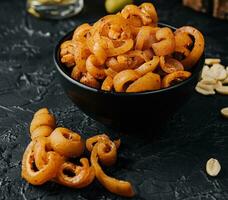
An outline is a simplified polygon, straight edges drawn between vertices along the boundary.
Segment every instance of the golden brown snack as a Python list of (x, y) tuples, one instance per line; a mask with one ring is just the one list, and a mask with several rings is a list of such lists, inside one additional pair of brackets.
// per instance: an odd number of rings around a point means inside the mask
[(68, 67), (70, 68), (74, 66), (75, 64), (74, 55), (75, 51), (75, 47), (72, 41), (70, 40), (66, 40), (68, 41), (63, 42), (60, 47), (60, 51), (61, 61), (63, 63)]
[(109, 76), (108, 75), (102, 84), (101, 89), (107, 91), (111, 91), (113, 87), (113, 81), (112, 77)]
[(95, 88), (98, 88), (96, 89), (100, 88), (100, 84), (97, 79), (96, 79), (91, 75), (89, 75), (91, 74), (87, 72), (85, 75), (84, 74), (80, 80), (80, 82), (88, 86)]
[[(162, 78), (167, 74), (177, 71), (189, 70), (199, 59), (204, 49), (204, 40), (202, 35), (199, 31), (192, 27), (187, 26), (179, 28), (174, 32), (168, 27), (157, 27), (158, 17), (155, 9), (152, 3), (144, 3), (139, 6), (133, 5), (128, 5), (123, 8), (121, 12), (103, 17), (92, 25), (87, 24), (83, 24), (77, 28), (74, 32), (72, 40), (64, 42), (61, 46), (60, 56), (63, 64), (72, 69), (71, 74), (72, 78), (88, 86), (107, 91), (125, 92), (128, 85), (135, 81), (140, 77), (150, 72), (157, 73)], [(133, 77), (133, 72), (129, 72), (128, 70), (134, 70), (138, 73), (139, 77)], [(142, 85), (141, 92), (146, 90), (150, 87)], [(118, 81), (124, 82), (118, 86)], [(126, 76), (126, 71), (128, 71), (128, 79)], [(121, 74), (125, 76), (121, 78)]]
[(93, 27), (88, 24), (89, 23), (85, 23), (81, 25), (75, 29), (72, 40), (75, 41), (84, 41), (86, 40), (86, 36), (89, 31), (89, 30)]
[(187, 71), (176, 71), (174, 72), (169, 74), (164, 77), (162, 81), (162, 87), (167, 88), (165, 87), (169, 87), (175, 84), (175, 82), (179, 82), (184, 80), (190, 77), (191, 75), (191, 73)]
[(151, 72), (148, 72), (148, 73), (141, 77), (137, 80), (131, 84), (129, 86), (126, 90), (126, 92), (139, 92), (153, 90), (157, 90), (161, 88), (161, 80), (159, 75)]
[(133, 70), (127, 69), (129, 70), (125, 70), (120, 72), (114, 77), (113, 81), (114, 87), (116, 92), (123, 92), (127, 89), (128, 85), (138, 79), (141, 76), (134, 70)]
[(177, 71), (184, 71), (184, 68), (181, 62), (173, 58), (168, 57), (166, 58), (163, 56), (161, 56), (160, 59), (160, 66), (162, 70), (166, 73), (171, 73)]
[[(95, 173), (96, 177), (99, 181), (106, 189), (115, 194), (117, 194), (123, 196), (130, 197), (134, 196), (134, 192), (131, 183), (126, 181), (116, 179), (106, 175), (102, 169), (98, 162), (98, 159), (100, 159), (103, 152), (104, 151), (99, 151), (99, 148), (103, 149), (103, 145), (104, 145), (103, 141), (99, 141), (99, 142), (95, 144), (92, 150), (91, 157), (91, 163), (95, 170)], [(115, 146), (114, 144), (113, 146)]]
[(56, 126), (56, 121), (54, 116), (49, 112), (47, 108), (43, 108), (41, 109), (40, 109), (35, 113), (30, 125), (30, 130), (31, 138), (34, 139), (39, 136), (46, 136), (46, 137), (50, 135), (53, 130)]
[(67, 157), (78, 157), (83, 153), (84, 149), (84, 142), (80, 135), (66, 128), (59, 127), (55, 129), (50, 136), (50, 143), (53, 150), (57, 152), (61, 155)]
[(35, 163), (34, 150), (35, 141), (31, 141), (24, 153), (22, 161), (22, 171), (21, 176), (30, 183), (34, 185), (40, 185), (50, 180), (55, 177), (63, 161), (60, 155), (52, 151), (48, 152), (47, 153), (46, 161), (42, 168), (41, 169), (37, 169), (37, 167)]
[(151, 72), (155, 70), (159, 63), (159, 57), (157, 56), (153, 56), (153, 59), (152, 60), (145, 63), (136, 69), (135, 70), (138, 74), (143, 75), (144, 75), (149, 72)]
[(94, 78), (99, 79), (104, 79), (106, 75), (104, 70), (98, 63), (95, 56), (91, 54), (86, 61), (86, 68), (89, 74), (91, 74)]
[(74, 188), (82, 188), (87, 186), (90, 184), (91, 184), (95, 177), (95, 173), (94, 168), (89, 165), (89, 162), (87, 158), (81, 158), (80, 161), (81, 165), (77, 165), (70, 162), (64, 162), (61, 166), (55, 179), (56, 182), (63, 185)]
[(176, 30), (175, 33), (176, 34), (182, 33), (186, 33), (194, 37), (194, 44), (193, 48), (189, 54), (185, 59), (181, 61), (184, 66), (186, 67), (190, 67), (194, 66), (199, 59), (203, 53), (204, 49), (204, 38), (201, 32), (194, 28), (194, 27), (189, 26), (185, 26)]
[(175, 48), (175, 40), (174, 35), (171, 29), (166, 27), (164, 28), (160, 28), (156, 33), (156, 38), (159, 42), (154, 43), (153, 42), (152, 47), (155, 53), (155, 55), (160, 56), (170, 55), (170, 54), (174, 52)]

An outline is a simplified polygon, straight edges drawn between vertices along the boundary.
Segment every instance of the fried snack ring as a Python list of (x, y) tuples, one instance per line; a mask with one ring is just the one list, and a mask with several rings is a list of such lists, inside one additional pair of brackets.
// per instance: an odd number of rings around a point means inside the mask
[(56, 126), (56, 121), (54, 116), (50, 113), (49, 112), (47, 108), (44, 108), (40, 109), (35, 113), (30, 125), (30, 130), (31, 138), (34, 139), (39, 136), (49, 136), (53, 130)]
[(98, 152), (99, 147), (102, 143), (103, 142), (99, 142), (97, 143), (96, 143), (92, 150), (91, 157), (91, 163), (95, 170), (95, 173), (96, 177), (99, 181), (106, 189), (115, 194), (122, 195), (120, 196), (130, 197), (134, 196), (134, 192), (131, 183), (130, 183), (126, 181), (120, 180), (107, 176), (104, 172), (100, 166), (98, 162), (98, 158), (100, 158), (100, 154)]
[(47, 156), (48, 150), (51, 150), (51, 146), (50, 143), (49, 138), (40, 136), (41, 137), (36, 138), (34, 148), (34, 154), (35, 164), (37, 168), (37, 169), (41, 170), (45, 165), (47, 162)]
[(74, 55), (75, 49), (75, 47), (72, 41), (70, 40), (66, 40), (68, 41), (63, 42), (60, 47), (60, 52), (61, 62), (66, 65), (66, 66), (70, 68), (75, 65)]
[(165, 59), (164, 55), (163, 57), (162, 55), (160, 58), (160, 66), (163, 71), (167, 73), (172, 73), (176, 71), (184, 71), (184, 68), (181, 62), (173, 58), (169, 58), (169, 57)]
[(111, 76), (107, 76), (103, 82), (101, 88), (103, 90), (107, 91), (111, 91), (113, 87), (113, 80)]
[(122, 55), (118, 56), (116, 57), (118, 58), (112, 57), (107, 59), (106, 64), (107, 67), (112, 69), (113, 70), (117, 72), (119, 72), (123, 70), (128, 68), (128, 60), (126, 56)]
[(105, 72), (103, 68), (99, 66), (98, 65), (96, 58), (93, 54), (91, 54), (86, 61), (86, 68), (89, 74), (91, 74), (94, 78), (99, 79), (104, 79), (106, 76)]
[(79, 134), (76, 133), (66, 128), (59, 127), (54, 130), (50, 136), (50, 140), (51, 146), (52, 147), (54, 151), (58, 152), (60, 155), (68, 157), (77, 157), (81, 155), (83, 153), (84, 149), (84, 142)]
[(135, 48), (136, 50), (149, 49), (153, 43), (155, 43), (157, 41), (155, 36), (156, 32), (159, 28), (155, 27), (147, 26), (142, 26), (139, 31), (137, 35), (136, 40)]
[(116, 57), (117, 58), (113, 57), (107, 59), (106, 64), (109, 68), (113, 69), (115, 72), (119, 72), (128, 69), (134, 69), (141, 65), (143, 62), (148, 61), (153, 57), (152, 52), (149, 50), (142, 51), (136, 50), (131, 50), (124, 54), (122, 54)]
[(153, 26), (157, 26), (158, 18), (156, 10), (153, 4), (151, 3), (142, 3), (139, 7), (140, 10), (144, 13), (148, 14), (152, 20), (151, 25)]
[(107, 140), (110, 138), (105, 134), (98, 134), (100, 135), (96, 135), (91, 137), (86, 140), (86, 149), (91, 152), (95, 144), (99, 141)]
[(154, 56), (152, 60), (145, 63), (136, 69), (135, 70), (137, 73), (141, 75), (141, 76), (146, 74), (146, 73), (154, 71), (157, 67), (159, 63), (159, 58), (158, 56)]
[(195, 65), (203, 53), (204, 49), (204, 38), (201, 32), (194, 28), (195, 27), (187, 26), (183, 26), (175, 31), (175, 34), (184, 33), (186, 33), (194, 37), (194, 44), (193, 48), (187, 57), (180, 62), (186, 67), (191, 67)]
[(168, 55), (174, 52), (175, 48), (175, 40), (174, 35), (171, 29), (166, 27), (164, 28), (160, 28), (156, 33), (156, 39), (160, 42), (154, 43), (153, 42), (152, 47), (155, 53), (155, 55), (159, 56), (163, 56)]
[(75, 63), (79, 71), (82, 71), (80, 72), (85, 73), (87, 71), (86, 68), (86, 61), (89, 56), (91, 53), (88, 47), (87, 48), (86, 40), (85, 42), (81, 42), (77, 41), (76, 43), (75, 41), (75, 47), (76, 45), (75, 50), (74, 57)]
[(86, 35), (92, 27), (93, 26), (91, 26), (87, 23), (85, 23), (76, 28), (73, 34), (72, 40), (75, 41), (82, 41), (86, 40)]
[(141, 92), (151, 90), (157, 90), (161, 88), (161, 79), (159, 75), (151, 72), (148, 72), (148, 73), (138, 79), (130, 85), (129, 86), (126, 91), (127, 92)]
[(87, 72), (85, 75), (84, 74), (80, 80), (80, 82), (88, 86), (95, 88), (100, 88), (100, 83), (91, 75)]
[(121, 15), (119, 14), (115, 14), (117, 15), (108, 15), (102, 18), (96, 23), (94, 25), (94, 30), (99, 30), (100, 36), (105, 36), (113, 40), (117, 40), (118, 39), (120, 41), (131, 38), (132, 37), (131, 32), (131, 30), (127, 20)]
[(115, 48), (111, 48), (107, 49), (107, 56), (110, 57), (115, 56), (126, 53), (128, 51), (132, 49), (134, 44), (134, 41), (132, 39), (128, 39), (123, 41), (124, 43), (120, 46)]
[(174, 72), (169, 74), (164, 77), (162, 81), (162, 87), (165, 88), (172, 86), (172, 83), (175, 81), (180, 82), (178, 81), (182, 81), (190, 77), (191, 75), (191, 73), (187, 71), (176, 71)]
[(139, 17), (141, 20), (143, 25), (148, 25), (152, 23), (153, 21), (150, 15), (150, 13), (146, 12), (145, 11), (145, 5), (144, 8), (140, 8), (143, 10), (139, 10), (141, 9), (135, 5), (128, 5), (126, 6), (125, 6), (121, 12), (121, 15), (126, 19), (128, 19), (131, 15)]
[(93, 148), (96, 143), (100, 142), (103, 143), (99, 146), (98, 151), (98, 152), (100, 156), (99, 158), (103, 165), (109, 166), (113, 165), (116, 161), (117, 155), (117, 149), (119, 148), (120, 144), (120, 139), (112, 141), (110, 139), (106, 134), (99, 134), (101, 135), (96, 135), (86, 140), (86, 146), (87, 150), (91, 152)]
[(93, 47), (93, 52), (99, 65), (103, 65), (104, 64), (106, 59), (107, 59), (107, 55), (106, 50), (107, 49), (106, 44), (104, 41), (105, 40), (101, 40), (97, 42), (96, 41)]
[(39, 127), (34, 130), (31, 135), (31, 139), (33, 140), (37, 138), (38, 137), (42, 136), (47, 137), (51, 134), (54, 129), (52, 127), (44, 125), (43, 125)]
[(62, 164), (62, 159), (60, 155), (54, 152), (48, 152), (47, 155), (47, 161), (45, 165), (39, 170), (37, 170), (35, 165), (34, 150), (35, 141), (31, 141), (29, 145), (27, 147), (24, 153), (22, 161), (22, 171), (21, 175), (25, 180), (34, 185), (40, 185), (54, 178), (56, 175), (59, 169)]
[(175, 44), (176, 42), (175, 52), (180, 53), (180, 54), (185, 56), (186, 58), (190, 53), (189, 47), (192, 45), (193, 42), (191, 38), (188, 34), (183, 32), (184, 33), (177, 33), (173, 34), (175, 35)]
[(82, 76), (82, 72), (78, 69), (78, 66), (75, 66), (72, 71), (71, 73), (71, 77), (75, 80), (79, 81), (80, 80)]
[(62, 164), (55, 179), (56, 182), (65, 186), (71, 187), (74, 188), (82, 188), (87, 186), (90, 184), (91, 184), (95, 177), (95, 173), (94, 168), (89, 166), (89, 162), (87, 158), (82, 158), (81, 157), (80, 162), (82, 165), (83, 166), (76, 165), (70, 162), (66, 162)]
[(133, 82), (141, 76), (134, 70), (128, 69), (129, 70), (124, 70), (120, 72), (114, 77), (113, 81), (114, 87), (116, 92), (124, 92), (126, 89), (128, 84), (132, 82)]
[(106, 76), (110, 76), (110, 77), (114, 78), (117, 73), (117, 72), (110, 68), (106, 69), (105, 68), (105, 72)]

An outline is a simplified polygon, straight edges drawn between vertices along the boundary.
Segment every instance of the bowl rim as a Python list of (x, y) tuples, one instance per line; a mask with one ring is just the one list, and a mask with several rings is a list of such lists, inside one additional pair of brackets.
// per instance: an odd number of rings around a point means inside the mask
[[(99, 89), (94, 88), (83, 84), (76, 80), (75, 80), (68, 75), (63, 69), (64, 69), (64, 67), (60, 60), (59, 55), (60, 45), (65, 41), (71, 37), (75, 29), (73, 29), (62, 37), (60, 39), (55, 46), (53, 53), (53, 55), (54, 63), (59, 73), (66, 79), (73, 84), (74, 84), (82, 88), (91, 92), (100, 93), (107, 95), (120, 96), (137, 96), (146, 95), (157, 94), (167, 92), (178, 88), (188, 83), (197, 76), (198, 76), (198, 74), (201, 70), (203, 66), (203, 64), (202, 63), (202, 67), (198, 67), (194, 69), (190, 77), (181, 82), (169, 87), (156, 90), (147, 91), (141, 92), (128, 92), (130, 93), (124, 92), (106, 91)], [(169, 25), (165, 23), (159, 22), (158, 25), (165, 27), (171, 28), (172, 30), (176, 30), (177, 28), (171, 25)], [(199, 65), (205, 57), (204, 52), (203, 52), (196, 65)]]

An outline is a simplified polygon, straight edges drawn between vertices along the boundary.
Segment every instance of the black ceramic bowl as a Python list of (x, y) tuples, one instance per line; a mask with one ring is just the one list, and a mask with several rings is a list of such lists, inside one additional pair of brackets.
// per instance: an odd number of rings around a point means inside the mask
[[(202, 55), (199, 61), (192, 69), (192, 76), (189, 78), (171, 87), (154, 91), (141, 92), (137, 93), (125, 93), (107, 92), (89, 87), (71, 78), (65, 66), (61, 64), (59, 55), (61, 42), (72, 38), (73, 32), (68, 32), (59, 42), (55, 48), (54, 55), (54, 60), (62, 86), (70, 99), (85, 113), (96, 120), (101, 122), (106, 125), (128, 129), (139, 127), (147, 127), (157, 125), (157, 123), (165, 121), (167, 118), (186, 102), (193, 92), (195, 85), (197, 81), (204, 62), (204, 55)], [(160, 24), (160, 26), (165, 26), (176, 29), (164, 24)]]

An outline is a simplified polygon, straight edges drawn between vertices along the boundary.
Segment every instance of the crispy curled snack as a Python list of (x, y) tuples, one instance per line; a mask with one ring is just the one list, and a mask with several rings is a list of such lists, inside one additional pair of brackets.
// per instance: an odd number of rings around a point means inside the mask
[(101, 89), (107, 91), (111, 91), (113, 87), (113, 80), (111, 76), (107, 76), (103, 83), (102, 84)]
[(86, 68), (86, 61), (89, 56), (91, 53), (86, 43), (86, 41), (83, 42), (77, 41), (75, 43), (75, 51), (74, 55), (75, 65), (78, 69), (80, 72), (85, 73), (87, 71)]
[(106, 53), (107, 49), (106, 44), (104, 41), (105, 40), (100, 39), (102, 40), (95, 42), (93, 48), (93, 52), (96, 58), (97, 62), (99, 65), (103, 65), (104, 64), (106, 59), (107, 59), (107, 51)]
[(80, 80), (82, 76), (82, 72), (79, 70), (77, 66), (75, 66), (72, 71), (71, 73), (71, 77), (75, 80), (79, 80), (78, 81)]
[(106, 76), (104, 69), (102, 67), (101, 68), (97, 62), (96, 57), (92, 54), (91, 54), (86, 61), (86, 68), (89, 74), (91, 74), (94, 78), (99, 79), (104, 79)]
[(61, 62), (66, 65), (66, 66), (70, 68), (71, 67), (75, 65), (74, 55), (75, 49), (75, 47), (72, 41), (70, 40), (66, 40), (68, 41), (63, 42), (60, 47), (60, 50)]
[(35, 163), (34, 150), (35, 141), (31, 141), (29, 145), (27, 147), (24, 153), (22, 161), (22, 171), (21, 175), (25, 180), (34, 185), (40, 185), (50, 180), (55, 177), (63, 161), (60, 155), (52, 151), (51, 152), (47, 152), (46, 162), (44, 166), (39, 170), (37, 168)]
[(100, 88), (100, 83), (91, 75), (87, 72), (85, 75), (84, 74), (80, 80), (80, 82), (88, 86), (95, 88)]
[(148, 73), (138, 79), (130, 85), (129, 86), (126, 91), (127, 92), (141, 92), (151, 90), (156, 90), (161, 88), (161, 80), (159, 75), (151, 72), (148, 72)]
[(188, 56), (190, 52), (190, 50), (188, 48), (193, 42), (191, 38), (187, 33), (183, 32), (178, 32), (180, 33), (175, 32), (175, 44), (176, 42), (175, 52), (177, 52), (181, 53), (185, 56)]
[(170, 28), (164, 27), (166, 28), (160, 28), (156, 33), (156, 38), (159, 42), (154, 43), (153, 42), (152, 47), (155, 53), (155, 55), (159, 56), (163, 56), (168, 55), (174, 52), (175, 48), (175, 40), (174, 35)]
[[(121, 15), (126, 19), (127, 19), (131, 16), (136, 16), (140, 18), (143, 25), (148, 25), (153, 23), (153, 20), (155, 21), (157, 20), (155, 18), (153, 19), (151, 18), (156, 17), (153, 15), (156, 13), (155, 9), (152, 4), (151, 4), (150, 8), (148, 5), (144, 4), (144, 6), (142, 3), (141, 7), (137, 7), (136, 5), (129, 5), (125, 6), (123, 10), (121, 11)], [(154, 10), (154, 11), (151, 10), (152, 6)], [(155, 13), (151, 13), (154, 12), (155, 10)]]
[(108, 67), (117, 72), (119, 72), (123, 70), (128, 68), (128, 60), (126, 56), (122, 55), (118, 56), (116, 57), (118, 58), (112, 57), (107, 59), (106, 63), (107, 67)]
[(55, 179), (56, 182), (65, 186), (71, 187), (74, 188), (82, 188), (87, 186), (90, 184), (91, 184), (95, 177), (95, 172), (93, 167), (90, 167), (89, 162), (87, 158), (81, 158), (80, 160), (81, 166), (79, 165), (74, 164), (70, 162), (66, 162), (62, 164)]
[(128, 85), (128, 84), (133, 82), (137, 79), (138, 79), (140, 75), (134, 70), (128, 69), (129, 70), (124, 70), (120, 72), (114, 77), (113, 81), (114, 87), (116, 92), (124, 92), (126, 89)]
[(191, 73), (187, 71), (176, 71), (174, 72), (169, 74), (164, 77), (162, 81), (162, 87), (164, 88), (169, 87), (173, 85), (177, 82), (183, 81), (184, 80), (190, 77), (191, 75)]
[(144, 13), (148, 14), (150, 17), (152, 21), (151, 24), (152, 26), (156, 26), (158, 21), (158, 18), (156, 10), (152, 3), (142, 3), (139, 7), (140, 10)]
[(155, 70), (159, 63), (159, 58), (158, 56), (154, 56), (152, 60), (145, 63), (136, 69), (135, 70), (138, 74), (143, 75), (149, 72), (151, 72)]
[(35, 113), (30, 125), (30, 130), (31, 138), (34, 139), (39, 136), (49, 136), (53, 130), (56, 126), (56, 121), (54, 116), (50, 113), (49, 112), (47, 108), (42, 108)]
[(59, 127), (54, 130), (50, 136), (50, 140), (51, 146), (52, 147), (54, 151), (58, 152), (60, 155), (68, 157), (77, 157), (81, 155), (83, 153), (84, 149), (84, 142), (79, 134), (76, 133), (66, 128)]
[(117, 73), (117, 72), (112, 69), (113, 68), (107, 68), (109, 69), (105, 69), (105, 72), (106, 76), (110, 76), (110, 77), (114, 78)]
[(85, 23), (81, 25), (75, 29), (72, 39), (74, 41), (81, 41), (86, 40), (86, 35), (92, 27), (93, 26), (91, 26), (87, 23)]
[(48, 150), (51, 150), (51, 146), (50, 143), (49, 138), (40, 136), (41, 137), (36, 138), (34, 148), (34, 152), (35, 164), (37, 168), (37, 169), (41, 170), (45, 165), (47, 162), (47, 156)]
[(134, 41), (132, 39), (128, 39), (123, 41), (124, 43), (120, 46), (115, 48), (111, 48), (107, 49), (107, 56), (110, 57), (115, 56), (126, 53), (127, 51), (131, 50), (134, 44)]
[(120, 144), (120, 139), (112, 141), (110, 139), (106, 134), (100, 134), (89, 138), (89, 139), (86, 140), (86, 146), (87, 150), (91, 152), (93, 148), (96, 143), (101, 142), (102, 144), (98, 149), (98, 151), (100, 155), (100, 160), (104, 165), (109, 166), (113, 165), (116, 161), (117, 153), (117, 149), (119, 148)]
[(98, 134), (100, 135), (96, 135), (87, 139), (86, 142), (86, 149), (91, 152), (95, 144), (99, 141), (107, 140), (110, 138), (105, 134)]
[[(99, 151), (100, 147), (102, 150), (104, 147), (103, 141), (98, 141), (94, 146), (92, 150), (91, 157), (91, 163), (95, 170), (95, 173), (96, 177), (103, 186), (108, 190), (113, 193), (123, 196), (127, 197), (131, 197), (134, 196), (134, 192), (131, 183), (126, 181), (116, 179), (106, 175), (102, 169), (98, 162), (98, 157), (100, 160), (100, 156), (103, 151)], [(115, 146), (114, 144), (113, 146)]]
[(191, 67), (195, 65), (203, 53), (204, 49), (204, 44), (205, 44), (203, 35), (202, 34), (202, 33), (193, 27), (189, 26), (183, 26), (175, 31), (175, 34), (184, 33), (186, 33), (194, 37), (194, 44), (193, 48), (187, 57), (183, 60), (180, 62), (186, 67)]
[(166, 60), (164, 56), (161, 56), (160, 59), (160, 66), (163, 71), (167, 73), (171, 73), (177, 71), (184, 71), (184, 68), (181, 62), (173, 58), (169, 58), (169, 56)]
[(156, 31), (160, 28), (148, 26), (142, 26), (139, 31), (137, 35), (136, 40), (135, 48), (136, 50), (149, 49), (153, 43), (157, 42), (156, 35), (155, 37)]
[[(168, 27), (157, 27), (158, 17), (155, 7), (150, 3), (144, 3), (139, 6), (133, 5), (128, 5), (123, 8), (121, 12), (103, 17), (92, 25), (84, 24), (78, 27), (74, 32), (72, 40), (65, 41), (60, 48), (60, 57), (64, 65), (71, 68), (71, 77), (76, 80), (88, 86), (99, 89), (112, 92), (125, 92), (127, 87), (141, 77), (150, 72), (157, 73), (162, 78), (166, 75), (173, 72), (187, 70), (194, 65), (198, 61), (204, 50), (204, 40), (202, 34), (193, 27), (187, 26), (178, 29), (174, 32)], [(147, 85), (141, 89), (142, 91), (150, 87)], [(134, 69), (136, 73), (130, 71)]]

